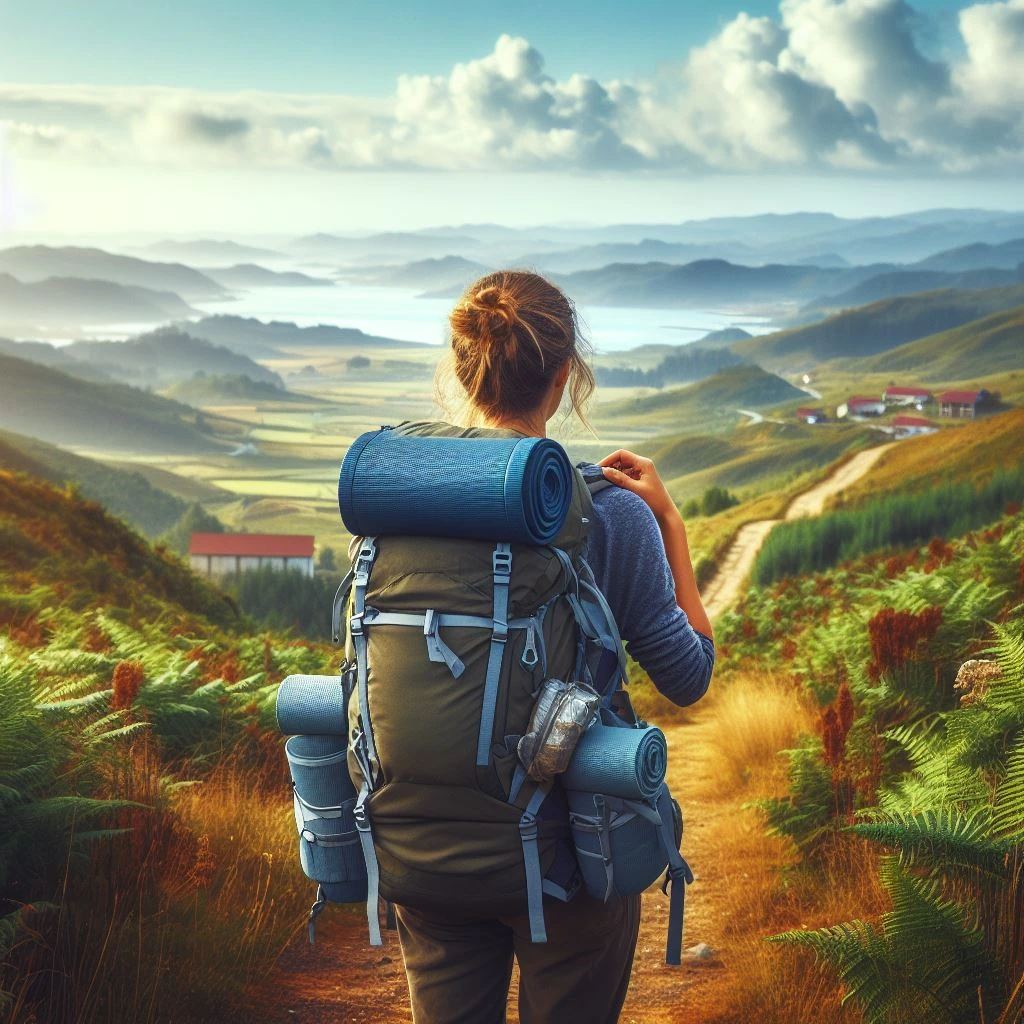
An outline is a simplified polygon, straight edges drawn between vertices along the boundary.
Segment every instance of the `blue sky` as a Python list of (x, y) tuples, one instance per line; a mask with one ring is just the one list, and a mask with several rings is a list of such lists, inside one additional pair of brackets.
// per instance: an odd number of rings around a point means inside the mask
[(0, 230), (52, 232), (244, 230), (249, 232), (415, 226), (482, 219), (518, 224), (547, 220), (623, 221), (811, 208), (847, 213), (894, 212), (924, 205), (1024, 206), (1024, 74), (1024, 0), (986, 0), (956, 5), (930, 0), (753, 0), (711, 5), (659, 2), (488, 5), (460, 0), (451, 3), (182, 0), (174, 4), (108, 0), (0, 1)]
[[(600, 79), (649, 75), (658, 65), (682, 60), (690, 47), (703, 42), (741, 9), (752, 15), (772, 15), (778, 5), (770, 0), (735, 3), (690, 3), (679, 0), (542, 2), (525, 0), (512, 4), (488, 4), (472, 0), (438, 3), (389, 0), (379, 3), (336, 0), (178, 0), (174, 3), (120, 0), (5, 0), (1, 1), (0, 80), (62, 83), (153, 84), (211, 89), (258, 88), (291, 91), (340, 91), (372, 95), (385, 95), (402, 72), (442, 74), (456, 62), (487, 51), (502, 33), (526, 37), (544, 53), (550, 73), (560, 78), (582, 68)], [(918, 0), (914, 7), (936, 18), (928, 46), (939, 48), (957, 45), (951, 29), (958, 6), (936, 0)]]

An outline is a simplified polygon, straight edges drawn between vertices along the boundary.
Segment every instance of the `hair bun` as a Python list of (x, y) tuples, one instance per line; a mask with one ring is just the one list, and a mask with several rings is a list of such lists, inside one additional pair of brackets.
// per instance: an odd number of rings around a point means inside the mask
[(507, 294), (502, 289), (495, 285), (490, 285), (475, 292), (470, 296), (469, 303), (472, 308), (486, 314), (495, 314), (501, 317), (509, 327), (514, 326), (519, 318), (517, 310)]

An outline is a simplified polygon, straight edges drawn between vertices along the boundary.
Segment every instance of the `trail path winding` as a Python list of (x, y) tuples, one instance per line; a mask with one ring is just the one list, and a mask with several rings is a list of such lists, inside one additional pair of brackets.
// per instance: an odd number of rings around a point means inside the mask
[[(729, 888), (738, 885), (749, 865), (723, 860), (720, 854), (721, 838), (734, 832), (743, 797), (713, 798), (712, 757), (705, 734), (710, 719), (703, 709), (694, 708), (685, 723), (663, 726), (671, 749), (681, 753), (669, 760), (668, 783), (684, 808), (687, 820), (684, 852), (695, 870), (696, 882), (688, 888), (684, 946), (706, 943), (716, 952), (710, 960), (685, 959), (682, 967), (668, 967), (663, 960), (669, 901), (656, 884), (644, 895), (640, 933), (629, 994), (619, 1024), (705, 1024), (716, 1019), (723, 1008), (731, 944), (734, 940), (725, 934), (723, 909)], [(307, 945), (304, 928), (269, 976), (251, 994), (251, 1003), (232, 1024), (258, 1020), (263, 1024), (332, 1024), (346, 1021), (361, 1024), (408, 1024), (411, 1018), (399, 943), (394, 932), (386, 932), (383, 950), (368, 947), (364, 913), (335, 907), (321, 915), (315, 947)], [(508, 1021), (517, 1022), (514, 981)]]
[(868, 472), (892, 445), (884, 445), (859, 452), (821, 481), (795, 497), (788, 505), (783, 518), (757, 521), (743, 525), (723, 558), (719, 569), (704, 590), (703, 602), (712, 620), (733, 604), (738, 597), (767, 536), (778, 523), (821, 514), (828, 500), (848, 487)]

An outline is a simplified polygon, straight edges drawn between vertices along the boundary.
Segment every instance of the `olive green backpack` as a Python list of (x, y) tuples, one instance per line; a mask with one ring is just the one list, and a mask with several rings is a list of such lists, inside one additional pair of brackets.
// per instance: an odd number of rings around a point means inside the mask
[[(379, 944), (378, 897), (414, 909), (500, 917), (528, 911), (533, 941), (545, 942), (543, 895), (570, 900), (581, 884), (568, 827), (568, 807), (561, 789), (529, 780), (517, 757), (517, 741), (526, 732), (538, 690), (545, 678), (580, 679), (606, 695), (625, 681), (624, 657), (614, 621), (581, 555), (594, 511), (588, 487), (577, 469), (571, 506), (561, 533), (549, 547), (454, 539), (392, 536), (355, 538), (346, 631), (336, 608), (336, 637), (345, 632), (346, 656), (356, 679), (349, 705), (349, 771), (359, 795), (354, 813), (368, 873), (367, 913), (372, 943)], [(436, 436), (519, 436), (511, 431), (462, 429), (439, 422), (399, 425), (399, 432)]]

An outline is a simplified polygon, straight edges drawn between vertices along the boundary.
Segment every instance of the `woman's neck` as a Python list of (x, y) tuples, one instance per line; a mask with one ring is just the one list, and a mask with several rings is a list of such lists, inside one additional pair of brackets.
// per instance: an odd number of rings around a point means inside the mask
[(485, 418), (484, 425), (493, 428), (516, 430), (528, 436), (535, 437), (546, 437), (546, 418), (539, 414), (535, 416), (527, 416), (516, 419), (506, 418), (499, 419), (495, 418)]

